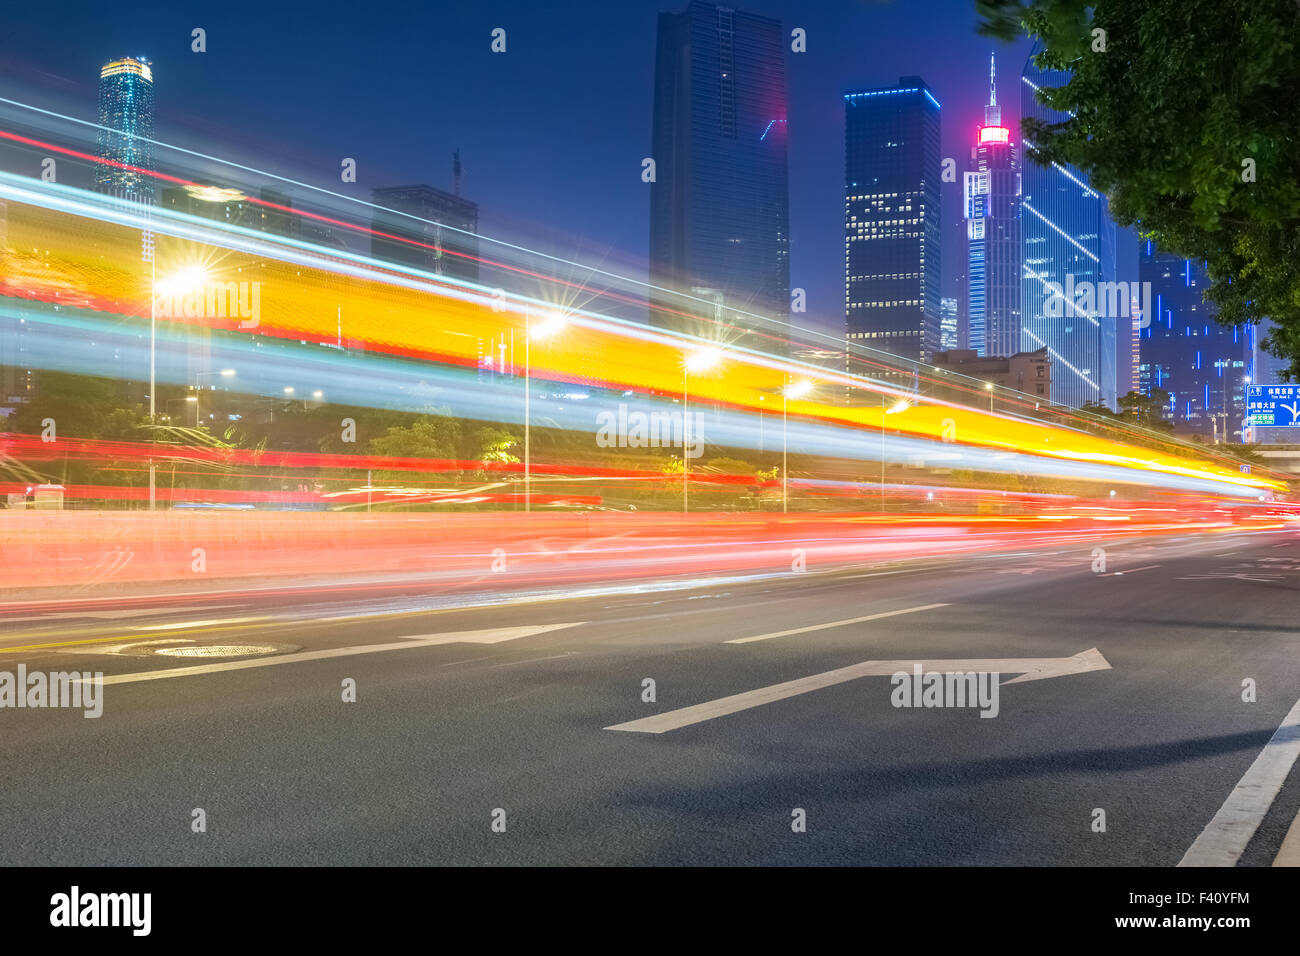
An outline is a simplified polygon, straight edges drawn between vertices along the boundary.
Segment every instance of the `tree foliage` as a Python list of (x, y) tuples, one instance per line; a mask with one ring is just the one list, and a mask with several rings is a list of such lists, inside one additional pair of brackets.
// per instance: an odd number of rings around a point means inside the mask
[(1072, 165), (1087, 173), (1093, 186), (1108, 195), (1112, 217), (1175, 254), (1206, 262), (1211, 285), (1206, 295), (1223, 323), (1275, 321), (1264, 348), (1290, 362), (1289, 376), (1300, 376), (1300, 108), (1300, 1), (1284, 0), (976, 0), (981, 33), (1010, 40), (1021, 33), (1038, 38), (1041, 49), (1035, 61), (1040, 68), (1068, 72), (1068, 83), (1039, 92), (1040, 101), (1062, 114), (1062, 122), (1048, 123), (1026, 118), (1022, 124), (1031, 159)]

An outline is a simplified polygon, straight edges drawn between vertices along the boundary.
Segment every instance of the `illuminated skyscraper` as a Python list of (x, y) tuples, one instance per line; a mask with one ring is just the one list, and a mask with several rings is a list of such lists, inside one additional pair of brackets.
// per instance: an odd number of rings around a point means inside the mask
[[(1117, 354), (1117, 324), (1123, 321), (1125, 335), (1131, 334), (1131, 318), (1103, 317), (1093, 308), (1080, 308), (1073, 302), (1049, 301), (1055, 288), (1116, 281), (1115, 226), (1108, 216), (1105, 197), (1091, 188), (1083, 174), (1076, 168), (1055, 164), (1045, 167), (1027, 155), (1022, 169), (1021, 226), (1023, 262), (1022, 289), (1021, 350), (1031, 351), (1046, 347), (1053, 360), (1052, 401), (1076, 407), (1088, 402), (1100, 402), (1114, 408), (1118, 385)], [(1059, 71), (1041, 71), (1034, 65), (1032, 54), (1022, 73), (1021, 115), (1055, 123), (1063, 120), (1063, 115), (1037, 102), (1037, 89), (1063, 86), (1070, 75)]]
[(1222, 326), (1215, 319), (1215, 308), (1202, 300), (1209, 281), (1201, 264), (1159, 250), (1151, 241), (1144, 241), (1139, 251), (1139, 280), (1150, 283), (1154, 298), (1151, 325), (1140, 332), (1140, 390), (1149, 395), (1154, 387), (1170, 393), (1163, 415), (1180, 433), (1195, 432), (1208, 439), (1239, 441), (1244, 415), (1244, 386), (1252, 376), (1255, 347), (1255, 327), (1247, 325)]
[(1021, 255), (1020, 214), (1021, 180), (1017, 145), (1001, 119), (1001, 109), (997, 102), (995, 62), (991, 56), (989, 101), (971, 153), (975, 169), (965, 174), (964, 192), (968, 247), (969, 347), (982, 356), (1008, 356), (1021, 351)]
[(98, 190), (125, 198), (152, 203), (154, 196), (154, 180), (136, 170), (154, 170), (151, 138), (153, 134), (154, 88), (150, 61), (142, 57), (128, 58), (108, 62), (102, 67), (98, 96), (98, 113), (100, 129), (97, 134), (97, 152), (101, 162), (96, 169), (95, 183)]
[[(684, 12), (659, 14), (651, 156), (656, 166), (651, 188), (650, 269), (653, 284), (707, 300), (690, 308), (706, 314), (722, 311), (728, 323), (748, 324), (726, 309), (741, 309), (785, 321), (789, 316), (788, 209), (785, 56), (786, 35), (776, 20), (704, 2), (692, 2)], [(655, 310), (655, 322), (682, 327), (681, 317)], [(689, 323), (689, 331), (710, 334), (710, 325)]]
[(846, 337), (849, 343), (868, 346), (926, 362), (940, 346), (940, 178), (941, 174), (940, 105), (920, 77), (902, 77), (897, 86), (846, 92), (845, 266), (846, 278)]
[(940, 346), (942, 350), (953, 350), (959, 348), (959, 310), (957, 298), (943, 297), (941, 301)]

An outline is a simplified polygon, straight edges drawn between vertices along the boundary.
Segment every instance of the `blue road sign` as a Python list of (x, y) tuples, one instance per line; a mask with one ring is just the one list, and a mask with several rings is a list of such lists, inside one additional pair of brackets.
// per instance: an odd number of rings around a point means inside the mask
[(1285, 385), (1246, 385), (1246, 418), (1249, 425), (1262, 426), (1300, 426), (1300, 384), (1289, 384)]

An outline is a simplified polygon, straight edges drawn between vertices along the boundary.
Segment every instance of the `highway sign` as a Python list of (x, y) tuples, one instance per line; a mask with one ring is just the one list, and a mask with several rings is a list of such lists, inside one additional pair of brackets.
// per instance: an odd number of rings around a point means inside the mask
[(1300, 384), (1286, 385), (1247, 385), (1246, 390), (1246, 420), (1248, 424), (1256, 426), (1300, 426)]

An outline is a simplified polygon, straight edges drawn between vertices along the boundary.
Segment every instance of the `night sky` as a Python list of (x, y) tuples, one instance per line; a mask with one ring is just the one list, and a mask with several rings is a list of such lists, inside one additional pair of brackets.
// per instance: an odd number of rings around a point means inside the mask
[[(255, 167), (368, 198), (371, 187), (422, 182), (450, 190), (452, 149), (462, 149), (465, 196), (481, 204), (481, 231), (644, 278), (650, 190), (640, 179), (640, 160), (649, 154), (657, 12), (682, 10), (686, 2), (513, 2), (431, 3), (226, 0), (215, 4), (113, 3), (21, 4), (0, 27), (0, 85), (3, 95), (94, 120), (99, 65), (122, 55), (147, 55), (154, 63), (157, 139), (242, 160)], [(796, 25), (808, 31), (808, 53), (787, 53), (790, 153), (791, 285), (808, 289), (809, 323), (842, 332), (843, 92), (849, 88), (891, 84), (904, 74), (921, 74), (942, 104), (944, 152), (963, 170), (987, 94), (988, 56), (997, 50), (1005, 124), (1018, 122), (1021, 70), (1030, 49), (1027, 42), (1006, 46), (976, 35), (973, 1), (747, 0), (738, 8), (781, 19), (787, 34)], [(944, 185), (944, 295), (953, 295), (962, 260), (959, 183)], [(358, 184), (339, 183), (339, 161), (347, 155), (358, 159)], [(490, 53), (490, 31), (499, 26), (507, 29), (507, 53)], [(190, 30), (207, 29), (207, 53), (192, 53)]]

